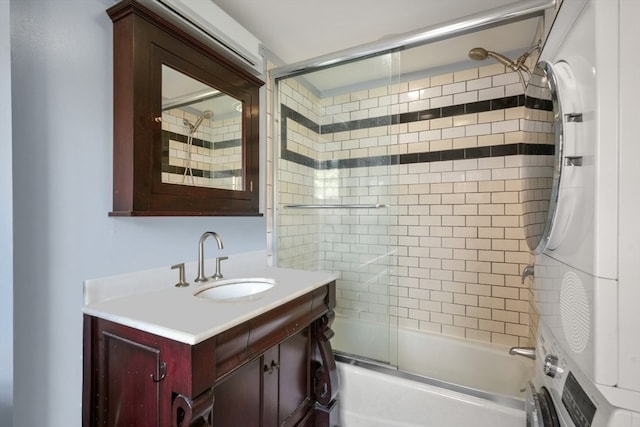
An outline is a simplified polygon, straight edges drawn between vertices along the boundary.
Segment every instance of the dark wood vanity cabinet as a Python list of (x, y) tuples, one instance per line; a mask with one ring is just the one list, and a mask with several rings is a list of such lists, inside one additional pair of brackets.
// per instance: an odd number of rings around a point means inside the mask
[(337, 372), (329, 343), (332, 333), (330, 328), (335, 304), (335, 283), (333, 282), (195, 345), (189, 345), (95, 317), (84, 315), (84, 363), (83, 426), (168, 426), (240, 426), (244, 427), (299, 426), (337, 426)]

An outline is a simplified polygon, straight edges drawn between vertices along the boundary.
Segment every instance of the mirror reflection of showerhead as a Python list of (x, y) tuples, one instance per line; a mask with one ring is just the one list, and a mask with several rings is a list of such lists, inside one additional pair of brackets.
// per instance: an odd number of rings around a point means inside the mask
[(183, 178), (183, 183), (185, 183), (186, 177), (189, 176), (192, 185), (195, 185), (191, 164), (192, 152), (192, 147), (193, 137), (196, 131), (201, 124), (204, 119), (211, 119), (215, 114), (210, 110), (205, 110), (197, 119), (195, 123), (191, 124), (187, 119), (183, 119), (184, 125), (189, 127), (189, 134), (187, 140), (187, 145), (188, 147), (187, 152), (186, 165), (184, 169)]
[(201, 124), (204, 119), (211, 119), (214, 115), (212, 111), (210, 110), (205, 110), (198, 118), (195, 123), (191, 127), (191, 132), (194, 133)]

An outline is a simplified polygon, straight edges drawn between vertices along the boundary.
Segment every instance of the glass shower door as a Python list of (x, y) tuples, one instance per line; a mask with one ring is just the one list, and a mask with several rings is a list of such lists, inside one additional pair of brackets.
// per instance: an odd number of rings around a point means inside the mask
[(392, 228), (397, 226), (396, 195), (390, 194), (397, 179), (390, 163), (393, 154), (394, 126), (398, 123), (394, 118), (394, 85), (397, 79), (395, 54), (386, 54), (334, 67), (278, 80), (276, 84), (278, 141), (275, 177), (275, 256), (279, 267), (332, 271), (337, 275), (337, 304), (332, 345), (336, 351), (395, 365), (397, 360), (396, 327), (397, 294), (393, 275), (396, 263), (397, 237)]

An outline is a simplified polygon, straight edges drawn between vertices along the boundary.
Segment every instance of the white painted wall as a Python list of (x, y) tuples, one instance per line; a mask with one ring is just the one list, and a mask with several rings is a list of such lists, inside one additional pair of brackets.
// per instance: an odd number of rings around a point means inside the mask
[[(266, 228), (264, 218), (109, 218), (106, 213), (111, 210), (112, 162), (112, 24), (104, 10), (116, 3), (112, 0), (0, 0), (0, 27), (4, 32), (7, 2), (11, 9), (11, 84), (13, 104), (14, 265), (15, 318), (14, 427), (81, 426), (82, 346), (82, 283), (85, 279), (196, 260), (198, 239), (205, 230), (218, 231), (224, 239), (226, 254), (266, 248)], [(5, 120), (6, 89), (1, 85), (5, 80), (7, 59), (0, 55), (0, 121)], [(0, 142), (0, 182), (5, 182), (4, 137)], [(5, 193), (2, 187), (0, 215), (6, 216)]]
[(0, 377), (0, 420), (7, 425), (12, 425), (13, 377), (13, 269), (12, 224), (13, 213), (12, 196), (12, 150), (11, 111), (11, 80), (9, 15), (10, 5), (9, 0), (0, 0), (0, 332)]

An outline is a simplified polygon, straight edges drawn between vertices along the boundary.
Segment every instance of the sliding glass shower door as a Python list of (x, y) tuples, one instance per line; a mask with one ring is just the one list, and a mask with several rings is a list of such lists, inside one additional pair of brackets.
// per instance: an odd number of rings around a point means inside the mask
[[(455, 342), (489, 344), (502, 352), (504, 346), (527, 346), (536, 335), (537, 316), (528, 285), (521, 282), (520, 272), (530, 261), (522, 228), (523, 202), (553, 151), (543, 146), (549, 138), (540, 122), (525, 115), (526, 70), (533, 67), (544, 24), (542, 12), (523, 9), (520, 21), (510, 14), (487, 17), (494, 25), (475, 29), (478, 20), (472, 18), (459, 27), (448, 26), (423, 32), (424, 38), (405, 37), (406, 46), (384, 43), (388, 50), (371, 51), (382, 46), (366, 45), (357, 61), (353, 52), (338, 52), (335, 58), (323, 57), (274, 70), (273, 209), (273, 253), (276, 266), (331, 271), (337, 275), (337, 304), (332, 345), (336, 351), (393, 365), (399, 370), (451, 382), (465, 383), (457, 376), (460, 364), (449, 366), (437, 363), (460, 351)], [(501, 57), (476, 55), (478, 51), (504, 52)], [(433, 344), (444, 336), (453, 337), (444, 347)], [(491, 389), (490, 377), (481, 388)]]
[(397, 234), (392, 229), (397, 226), (397, 196), (393, 192), (398, 176), (391, 172), (390, 160), (397, 136), (397, 94), (393, 91), (398, 76), (395, 54), (391, 53), (309, 73), (281, 79), (276, 82), (276, 110), (277, 118), (275, 176), (275, 256), (278, 267), (332, 271), (338, 276), (336, 318), (333, 327), (336, 334), (332, 342), (335, 351), (396, 365), (396, 326), (393, 316), (397, 307), (397, 289), (393, 273), (397, 262)]

